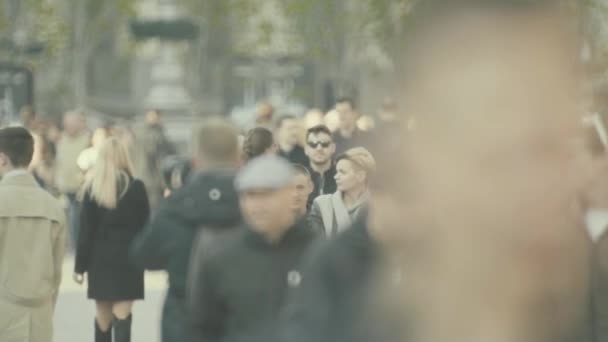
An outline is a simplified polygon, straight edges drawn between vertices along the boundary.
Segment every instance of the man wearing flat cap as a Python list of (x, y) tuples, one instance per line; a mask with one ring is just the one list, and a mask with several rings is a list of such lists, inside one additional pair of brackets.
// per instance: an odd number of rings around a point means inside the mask
[(293, 183), (295, 171), (289, 163), (277, 156), (269, 155), (252, 160), (236, 177), (235, 186), (238, 193), (245, 228), (238, 230), (201, 262), (198, 270), (191, 269), (189, 283), (190, 288), (188, 301), (191, 306), (191, 315), (196, 341), (269, 341), (275, 334), (279, 314), (283, 307), (286, 292), (299, 286), (302, 280), (300, 264), (303, 255), (317, 237), (304, 220), (298, 220), (294, 211), (290, 210), (294, 195)]

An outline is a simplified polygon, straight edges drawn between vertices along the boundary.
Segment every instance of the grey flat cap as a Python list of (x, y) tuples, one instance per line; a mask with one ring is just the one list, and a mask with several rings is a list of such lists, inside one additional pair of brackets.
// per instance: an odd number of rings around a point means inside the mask
[(248, 191), (254, 189), (279, 189), (290, 185), (293, 180), (295, 173), (293, 168), (289, 162), (278, 156), (274, 155), (264, 155), (250, 161), (238, 174), (235, 180), (235, 187), (238, 192)]

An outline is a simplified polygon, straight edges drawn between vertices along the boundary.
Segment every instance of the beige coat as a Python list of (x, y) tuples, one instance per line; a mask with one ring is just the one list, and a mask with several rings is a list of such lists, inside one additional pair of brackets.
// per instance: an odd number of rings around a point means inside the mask
[(52, 316), (61, 279), (62, 262), (64, 255), (66, 238), (65, 215), (59, 202), (44, 190), (40, 188), (30, 173), (5, 177), (0, 184), (0, 342), (52, 342)]

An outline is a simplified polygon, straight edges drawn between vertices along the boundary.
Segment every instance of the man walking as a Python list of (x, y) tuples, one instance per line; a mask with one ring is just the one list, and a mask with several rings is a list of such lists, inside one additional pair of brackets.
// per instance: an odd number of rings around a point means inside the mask
[(61, 279), (62, 261), (64, 256), (66, 239), (65, 215), (60, 203), (38, 185), (35, 179), (27, 170), (33, 155), (33, 137), (27, 130), (21, 127), (0, 128), (0, 174), (3, 178), (0, 182), (0, 256), (0, 278), (2, 282), (0, 286), (0, 341), (23, 342), (51, 342), (53, 334), (52, 318)]
[(307, 227), (305, 220), (298, 220), (294, 211), (285, 209), (285, 204), (293, 201), (293, 184), (294, 172), (291, 165), (278, 156), (264, 156), (253, 160), (237, 175), (236, 184), (245, 225), (225, 240), (221, 248), (217, 248), (199, 263), (201, 269), (191, 272), (198, 276), (189, 280), (191, 289), (189, 301), (196, 341), (250, 341), (259, 342), (272, 340), (278, 328), (278, 318), (288, 290), (299, 286), (302, 279), (300, 262), (304, 253), (315, 239), (315, 233)]
[(186, 342), (191, 341), (187, 322), (185, 297), (186, 293), (186, 279), (193, 242), (199, 229), (212, 228), (217, 231), (229, 230), (239, 225), (241, 220), (237, 196), (234, 186), (234, 178), (239, 160), (237, 131), (233, 126), (221, 119), (213, 118), (203, 123), (196, 135), (195, 165), (197, 174), (194, 175), (192, 181), (172, 194), (159, 208), (157, 213), (147, 227), (134, 242), (131, 249), (131, 258), (137, 264), (151, 270), (167, 270), (169, 277), (169, 288), (163, 309), (162, 330), (162, 342)]

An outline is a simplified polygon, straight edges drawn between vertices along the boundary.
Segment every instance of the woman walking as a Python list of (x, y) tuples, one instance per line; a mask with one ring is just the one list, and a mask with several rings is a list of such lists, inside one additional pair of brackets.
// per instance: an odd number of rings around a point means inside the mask
[(109, 138), (100, 147), (98, 158), (81, 192), (82, 199), (81, 226), (76, 255), (74, 279), (77, 283), (82, 284), (86, 272), (88, 280), (88, 298), (96, 301), (95, 342), (112, 342), (112, 329), (115, 342), (130, 342), (133, 300), (144, 299), (144, 271), (130, 264), (128, 260), (128, 248), (135, 235), (143, 228), (149, 217), (149, 203), (145, 187), (142, 181), (134, 178), (132, 165), (126, 148), (117, 138)]
[(358, 219), (363, 215), (367, 206), (369, 196), (368, 187), (368, 181), (371, 175), (375, 172), (376, 166), (375, 160), (369, 151), (362, 147), (359, 147), (348, 150), (337, 158), (335, 178), (338, 190), (333, 194), (329, 194), (320, 196), (315, 199), (309, 217), (309, 222), (313, 229), (317, 230), (320, 234), (322, 232), (328, 237), (334, 237), (339, 233), (349, 228)]

